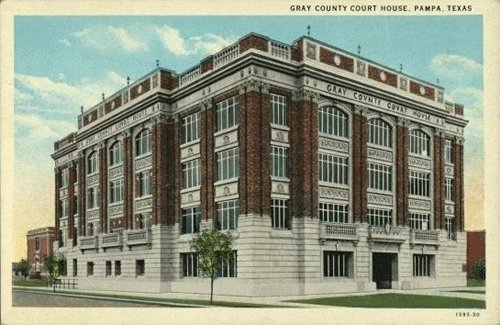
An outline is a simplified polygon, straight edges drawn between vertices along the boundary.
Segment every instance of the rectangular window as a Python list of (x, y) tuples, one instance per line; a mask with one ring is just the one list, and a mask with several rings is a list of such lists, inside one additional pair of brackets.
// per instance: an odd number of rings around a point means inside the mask
[(198, 254), (196, 253), (181, 253), (182, 269), (182, 276), (185, 277), (198, 277), (199, 273), (198, 268)]
[(73, 196), (73, 214), (76, 215), (78, 214), (78, 196), (74, 195), (76, 196)]
[(349, 183), (348, 178), (349, 177), (348, 170), (348, 157), (342, 157), (329, 154), (325, 154), (319, 153), (319, 180), (325, 182), (337, 184), (342, 184), (346, 185)]
[(454, 201), (454, 179), (450, 178), (445, 178), (445, 200), (450, 201)]
[(323, 203), (319, 203), (319, 214), (321, 222), (340, 223), (347, 223), (349, 218), (348, 217), (348, 205), (336, 204)]
[(200, 230), (201, 211), (200, 207), (195, 207), (191, 208), (188, 208), (182, 209), (182, 232), (183, 234), (194, 233), (198, 233)]
[(447, 233), (447, 239), (450, 240), (456, 240), (456, 233), (455, 218), (453, 217), (447, 217), (445, 220), (445, 229)]
[(414, 254), (413, 257), (413, 276), (418, 277), (427, 277), (431, 276), (431, 273), (432, 261), (434, 257), (433, 255), (428, 255)]
[(139, 229), (149, 229), (150, 227), (150, 214), (148, 213), (141, 213), (143, 214), (139, 214)]
[(105, 264), (105, 274), (106, 278), (107, 276), (111, 276), (112, 274), (112, 265), (111, 261), (106, 261)]
[(393, 225), (392, 210), (390, 209), (368, 209), (368, 223), (373, 226), (378, 227), (383, 227), (387, 224)]
[(228, 201), (224, 201), (217, 204), (218, 222), (219, 229), (224, 230), (235, 229), (238, 227), (239, 205), (239, 200), (232, 200)]
[(40, 249), (40, 239), (41, 238), (37, 237), (35, 239), (35, 250), (37, 253)]
[(283, 126), (288, 126), (288, 113), (286, 97), (281, 95), (274, 94), (270, 94), (270, 123)]
[(225, 261), (221, 261), (221, 262), (217, 269), (217, 276), (220, 277), (237, 277), (237, 251), (233, 251), (232, 254), (231, 258)]
[(110, 182), (110, 190), (109, 188), (110, 193), (109, 197), (110, 203), (111, 204), (124, 201), (123, 200), (123, 179), (119, 179)]
[(67, 199), (63, 199), (62, 201), (61, 199), (61, 217), (63, 218), (68, 217), (68, 204)]
[(115, 261), (115, 272), (115, 276), (120, 276), (121, 274), (121, 261)]
[(349, 266), (351, 262), (352, 257), (352, 253), (348, 252), (324, 251), (323, 254), (323, 273), (324, 277), (349, 277), (350, 275), (349, 270)]
[(288, 200), (280, 199), (271, 199), (271, 211), (272, 227), (276, 229), (290, 229), (290, 220), (288, 205)]
[(288, 148), (280, 146), (271, 146), (270, 149), (271, 176), (280, 177), (288, 177), (288, 166), (287, 168), (288, 160)]
[(68, 182), (69, 178), (68, 173), (68, 169), (66, 168), (61, 171), (61, 188), (64, 188), (68, 186)]
[(87, 262), (87, 276), (93, 276), (94, 274), (94, 263), (92, 262)]
[(217, 153), (218, 171), (218, 180), (224, 180), (239, 177), (239, 152), (238, 148), (234, 148)]
[(145, 261), (143, 260), (136, 260), (136, 276), (143, 276), (145, 273)]
[(411, 153), (424, 156), (430, 156), (430, 137), (425, 133), (419, 130), (414, 130), (410, 132), (410, 153)]
[(200, 113), (195, 113), (183, 118), (182, 123), (182, 143), (186, 143), (199, 139), (200, 135)]
[(217, 122), (217, 131), (219, 131), (230, 128), (238, 124), (239, 116), (238, 117), (239, 111), (239, 106), (235, 96), (221, 102), (217, 104), (216, 116)]
[(410, 171), (410, 175), (409, 192), (410, 195), (415, 195), (429, 197), (430, 195), (430, 173), (425, 172)]
[(78, 274), (78, 268), (77, 259), (73, 259), (73, 277), (76, 277)]
[(369, 162), (369, 188), (372, 189), (386, 191), (392, 191), (392, 166), (377, 163), (373, 163)]
[(182, 164), (182, 188), (184, 189), (194, 187), (200, 185), (199, 164), (200, 159), (195, 159)]
[(452, 140), (448, 139), (445, 139), (444, 153), (445, 157), (445, 163), (449, 164), (453, 164), (454, 155), (453, 148), (453, 144)]
[(150, 171), (147, 171), (139, 173), (139, 197), (141, 197), (151, 195), (151, 182)]
[(430, 218), (430, 214), (412, 213), (410, 213), (409, 220), (409, 224), (411, 229), (424, 230), (430, 230), (431, 228)]
[(348, 115), (344, 112), (338, 108), (333, 106), (324, 106), (318, 109), (318, 122), (319, 132), (322, 133), (342, 137), (349, 138), (349, 124)]

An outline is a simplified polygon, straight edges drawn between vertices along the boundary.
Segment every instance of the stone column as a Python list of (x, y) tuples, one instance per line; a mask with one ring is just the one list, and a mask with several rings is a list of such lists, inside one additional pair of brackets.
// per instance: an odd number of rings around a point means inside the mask
[(433, 159), (434, 165), (433, 175), (434, 193), (434, 229), (444, 229), (445, 225), (444, 210), (444, 198), (445, 192), (444, 163), (444, 139), (442, 131), (436, 131), (434, 138), (434, 155)]
[(368, 209), (367, 202), (368, 179), (367, 158), (367, 144), (368, 138), (367, 109), (363, 106), (355, 105), (352, 124), (352, 164), (352, 187), (353, 221), (356, 222), (366, 222)]
[(396, 131), (396, 202), (397, 224), (400, 225), (407, 225), (408, 203), (408, 192), (409, 172), (408, 165), (409, 143), (409, 138), (408, 121), (403, 118), (398, 118), (398, 123)]
[(290, 106), (290, 156), (291, 200), (291, 207), (292, 215), (296, 217), (317, 217), (318, 195), (318, 141), (317, 102), (318, 94), (305, 90), (300, 90), (294, 93), (292, 102)]

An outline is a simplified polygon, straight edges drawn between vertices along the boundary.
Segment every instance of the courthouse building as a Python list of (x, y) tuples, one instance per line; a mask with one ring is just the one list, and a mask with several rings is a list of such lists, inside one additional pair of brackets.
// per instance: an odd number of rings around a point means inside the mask
[(78, 129), (55, 143), (53, 158), (55, 162), (57, 251), (66, 257), (67, 277), (78, 279), (79, 288), (132, 291), (206, 293), (210, 287), (199, 271), (197, 255), (190, 249), (190, 241), (205, 228), (216, 227), (234, 234), (234, 260), (220, 266), (216, 289), (217, 294), (252, 296), (299, 295), (370, 291), (385, 288), (403, 289), (465, 285), (466, 239), (464, 227), (463, 146), (464, 127), (463, 106), (445, 101), (442, 87), (416, 78), (306, 36), (289, 45), (255, 34), (249, 34), (181, 74), (159, 67), (81, 113), (78, 118)]
[(30, 277), (48, 277), (48, 272), (44, 264), (45, 258), (46, 257), (53, 253), (53, 246), (56, 236), (56, 232), (54, 227), (45, 227), (43, 228), (33, 229), (28, 231), (26, 236), (27, 238), (27, 259), (30, 265), (30, 272), (29, 270)]

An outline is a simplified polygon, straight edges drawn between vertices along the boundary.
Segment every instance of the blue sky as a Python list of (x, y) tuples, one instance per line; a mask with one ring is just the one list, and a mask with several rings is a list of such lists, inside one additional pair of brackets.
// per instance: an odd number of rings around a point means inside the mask
[(389, 17), (377, 16), (264, 16), (258, 17), (232, 16), (94, 16), (17, 16), (15, 20), (14, 66), (15, 72), (15, 173), (16, 185), (15, 196), (28, 187), (32, 197), (32, 207), (15, 198), (15, 231), (24, 236), (25, 229), (53, 224), (53, 163), (50, 158), (55, 140), (76, 129), (76, 118), (82, 105), (87, 108), (99, 102), (102, 94), (110, 95), (125, 85), (127, 76), (134, 80), (155, 68), (155, 59), (159, 60), (162, 67), (181, 72), (197, 64), (202, 58), (232, 43), (249, 32), (256, 32), (287, 44), (305, 34), (307, 25), (311, 25), (311, 37), (354, 53), (361, 45), (361, 56), (396, 69), (403, 63), (404, 72), (426, 81), (435, 82), (438, 77), (448, 99), (465, 105), (465, 117), (471, 121), (466, 131), (466, 167), (466, 191), (472, 193), (466, 202), (466, 211), (478, 211), (477, 203), (482, 201), (482, 170), (483, 148), (482, 127), (483, 106), (482, 102), (483, 36), (481, 16), (393, 16)]

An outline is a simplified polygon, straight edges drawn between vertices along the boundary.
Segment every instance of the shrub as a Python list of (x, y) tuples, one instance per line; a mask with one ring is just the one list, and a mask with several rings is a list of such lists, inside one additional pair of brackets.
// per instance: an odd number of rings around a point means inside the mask
[(473, 268), (473, 275), (475, 279), (485, 279), (486, 275), (486, 266), (484, 258), (483, 260), (479, 260), (474, 263)]

